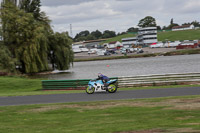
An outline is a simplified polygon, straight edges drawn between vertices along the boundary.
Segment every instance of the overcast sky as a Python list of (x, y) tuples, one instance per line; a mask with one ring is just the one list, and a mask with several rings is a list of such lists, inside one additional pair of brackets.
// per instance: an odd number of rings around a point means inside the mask
[(175, 23), (181, 24), (186, 22), (190, 22), (195, 20), (200, 21), (200, 0), (41, 0), (42, 7), (41, 8), (43, 12), (44, 10), (52, 21), (52, 24), (54, 31), (62, 32), (63, 31), (70, 31), (70, 24), (72, 24), (72, 29), (74, 37), (78, 32), (85, 30), (93, 31), (98, 29), (99, 31), (112, 30), (119, 32), (125, 31), (131, 27), (136, 27), (140, 19), (141, 19), (147, 16), (151, 16), (155, 18), (158, 25), (162, 26), (169, 25), (171, 18), (173, 18)]

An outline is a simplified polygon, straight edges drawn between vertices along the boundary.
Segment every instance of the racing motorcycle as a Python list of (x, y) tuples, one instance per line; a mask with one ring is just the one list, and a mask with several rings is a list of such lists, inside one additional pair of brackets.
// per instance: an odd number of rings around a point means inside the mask
[(103, 82), (101, 81), (103, 80), (99, 80), (95, 79), (94, 80), (90, 80), (86, 89), (86, 93), (91, 94), (93, 94), (95, 92), (106, 92), (106, 91), (110, 93), (115, 93), (117, 91), (117, 87), (116, 82), (117, 84), (117, 79), (109, 80), (110, 81), (106, 82), (107, 86), (105, 87)]

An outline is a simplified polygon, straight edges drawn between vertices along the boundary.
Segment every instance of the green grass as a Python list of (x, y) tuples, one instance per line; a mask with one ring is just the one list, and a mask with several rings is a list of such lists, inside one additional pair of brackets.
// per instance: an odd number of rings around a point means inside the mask
[(135, 37), (137, 35), (133, 34), (123, 34), (125, 35), (121, 35), (114, 37), (102, 42), (101, 44), (105, 43), (114, 42), (112, 41), (117, 41), (122, 42), (121, 38), (122, 40), (122, 38)]
[(154, 89), (158, 89), (173, 88), (178, 88), (193, 87), (200, 87), (200, 85), (167, 85), (165, 86), (152, 86), (140, 87), (136, 87), (124, 88), (120, 88), (117, 90), (139, 90)]
[(171, 31), (158, 33), (158, 40), (161, 41), (165, 41), (167, 39), (170, 41), (186, 40), (199, 40), (200, 38), (200, 29), (196, 30), (192, 30), (178, 31)]
[[(158, 35), (158, 41), (166, 41), (167, 38), (170, 41), (186, 40), (199, 40), (200, 38), (200, 29), (197, 30), (193, 30), (177, 31), (173, 31), (159, 32)], [(134, 37), (137, 35), (133, 34), (126, 34), (118, 36), (108, 39), (100, 44), (107, 43), (114, 41), (118, 41), (122, 42), (121, 38), (122, 39), (123, 38)]]
[(6, 76), (1, 76), (0, 79), (0, 96), (15, 96), (32, 95), (55, 94), (70, 93), (74, 93), (83, 92), (85, 91), (42, 91), (42, 86), (41, 81), (44, 79), (31, 79), (23, 77), (11, 76), (12, 77)]
[(0, 107), (0, 131), (3, 133), (33, 133), (37, 132), (48, 133), (113, 133), (125, 131), (158, 130), (169, 132), (176, 132), (184, 130), (191, 132), (195, 130), (200, 132), (200, 125), (199, 104), (193, 104), (197, 103), (200, 98), (200, 96), (193, 96), (191, 97), (182, 97), (160, 98), (149, 99), (133, 100), (110, 101), (100, 102), (91, 102), (59, 104), (36, 105), (20, 106)]

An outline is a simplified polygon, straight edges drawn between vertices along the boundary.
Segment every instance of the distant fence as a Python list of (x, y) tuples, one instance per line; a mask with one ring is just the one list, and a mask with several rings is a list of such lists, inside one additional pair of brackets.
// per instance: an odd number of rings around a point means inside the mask
[[(110, 79), (118, 79), (118, 87), (121, 88), (129, 87), (146, 86), (150, 86), (169, 85), (186, 84), (193, 82), (200, 82), (200, 73), (186, 73), (182, 74), (173, 74), (155, 75), (147, 75), (137, 76), (119, 77), (114, 77)], [(80, 80), (46, 80), (42, 81), (42, 85), (44, 90), (82, 90), (86, 88), (90, 79), (84, 79)]]
[(118, 87), (122, 88), (125, 87), (131, 87), (144, 86), (148, 86), (165, 85), (169, 85), (185, 84), (191, 82), (200, 82), (200, 73), (185, 73), (183, 74), (173, 74), (155, 75), (150, 75), (138, 76), (120, 77), (118, 79)]

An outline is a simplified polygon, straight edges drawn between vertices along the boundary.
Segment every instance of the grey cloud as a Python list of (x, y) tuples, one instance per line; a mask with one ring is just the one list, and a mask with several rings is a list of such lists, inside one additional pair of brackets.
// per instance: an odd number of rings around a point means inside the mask
[(70, 5), (78, 5), (78, 4), (92, 1), (96, 1), (94, 0), (41, 0), (42, 7), (43, 6), (55, 6)]
[[(115, 27), (119, 24), (123, 24), (132, 26), (137, 25), (140, 19), (144, 18), (146, 16), (152, 16), (157, 19), (157, 24), (162, 26), (170, 24), (170, 18), (174, 18), (175, 22), (180, 24), (191, 21), (195, 20), (199, 21), (200, 10), (199, 5), (200, 7), (200, 0), (56, 0), (42, 0), (43, 10), (49, 15), (52, 20), (54, 25), (58, 27), (63, 24), (64, 25), (68, 25), (70, 22), (74, 25), (81, 25), (81, 24), (85, 25), (89, 24), (90, 25), (97, 25), (98, 29), (108, 25), (108, 22), (112, 22), (114, 24), (110, 24), (110, 28)], [(100, 21), (103, 23), (98, 23)], [(118, 26), (119, 28), (122, 26)]]
[[(174, 1), (170, 0), (169, 1), (165, 0), (165, 1), (164, 5), (165, 3), (164, 10), (166, 12), (168, 12), (172, 14), (182, 14), (180, 15), (189, 14), (195, 14), (200, 13), (200, 9), (199, 7), (200, 5), (199, 0), (178, 0)], [(192, 5), (190, 6), (187, 5)]]

